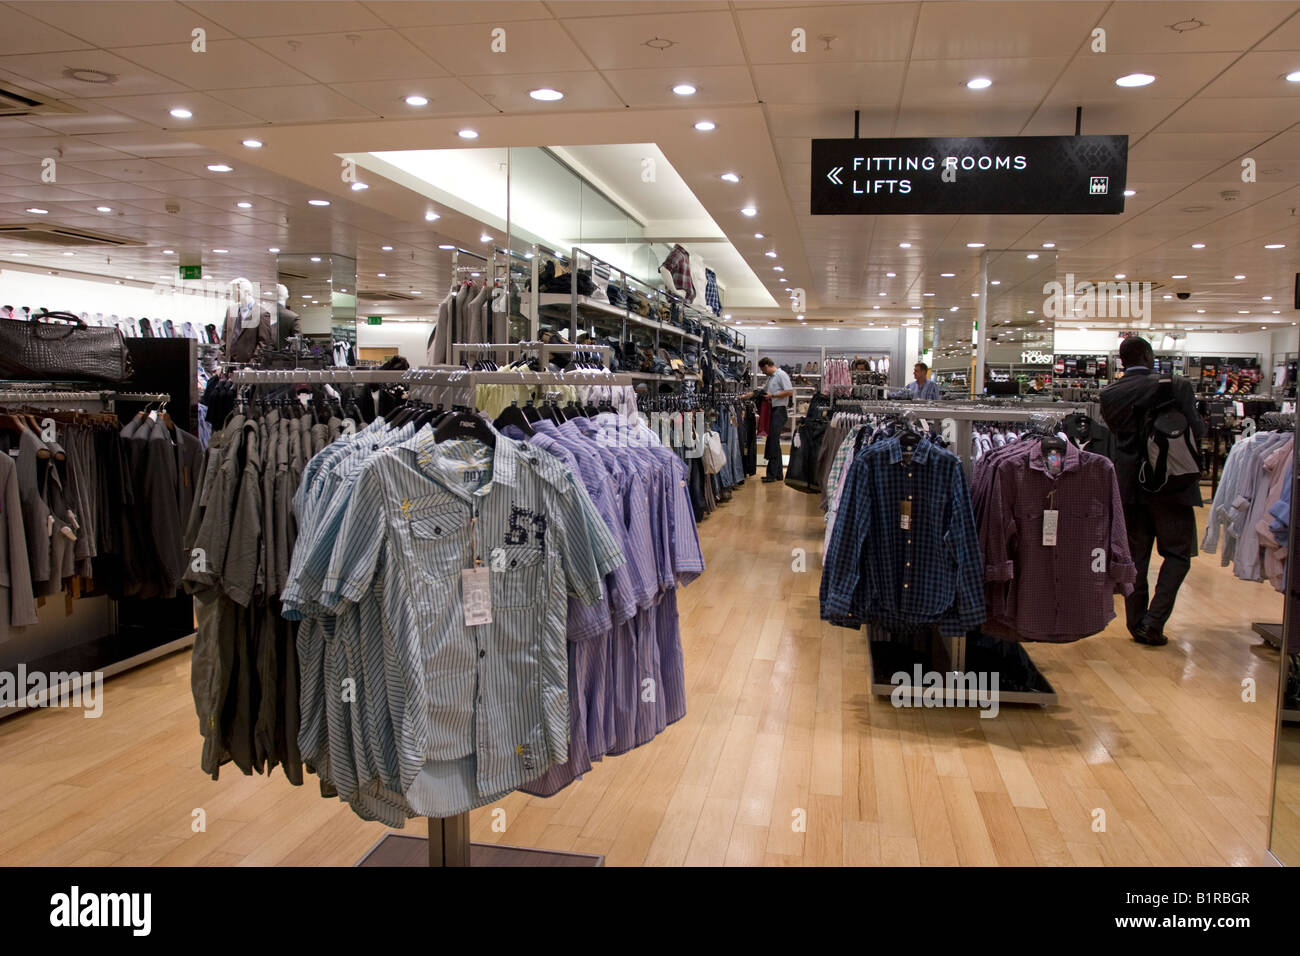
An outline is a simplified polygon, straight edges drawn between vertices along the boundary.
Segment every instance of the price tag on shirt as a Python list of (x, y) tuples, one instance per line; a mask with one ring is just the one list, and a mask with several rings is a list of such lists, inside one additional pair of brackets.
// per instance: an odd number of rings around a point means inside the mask
[(462, 600), (466, 626), (474, 626), (492, 623), (490, 583), (491, 570), (487, 565), (462, 571)]
[(1043, 546), (1056, 546), (1057, 542), (1057, 533), (1059, 517), (1059, 510), (1052, 509), (1043, 511), (1043, 533), (1042, 542)]
[(910, 530), (912, 519), (912, 501), (904, 501), (900, 503), (900, 528), (903, 530)]

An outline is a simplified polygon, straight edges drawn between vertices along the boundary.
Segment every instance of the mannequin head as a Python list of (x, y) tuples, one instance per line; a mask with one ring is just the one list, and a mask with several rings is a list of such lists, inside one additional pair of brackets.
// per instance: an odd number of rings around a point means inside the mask
[(234, 279), (231, 283), (231, 297), (237, 303), (243, 306), (251, 305), (255, 300), (254, 289), (251, 281), (242, 277)]
[(277, 301), (280, 306), (286, 306), (289, 294), (289, 291), (286, 285), (282, 284), (277, 284), (276, 289), (276, 293)]

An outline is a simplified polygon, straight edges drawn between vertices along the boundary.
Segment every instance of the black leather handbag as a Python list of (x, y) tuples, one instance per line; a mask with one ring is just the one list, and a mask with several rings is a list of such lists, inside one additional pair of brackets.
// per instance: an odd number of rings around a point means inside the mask
[(41, 312), (33, 315), (30, 320), (0, 320), (0, 378), (45, 381), (88, 381), (118, 384), (130, 378), (134, 370), (123, 336), (117, 327), (92, 327), (73, 314), (65, 312)]

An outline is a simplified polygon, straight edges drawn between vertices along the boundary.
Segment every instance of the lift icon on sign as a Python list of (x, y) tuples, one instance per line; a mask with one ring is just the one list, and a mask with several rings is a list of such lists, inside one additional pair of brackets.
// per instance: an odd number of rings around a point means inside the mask
[(835, 166), (827, 175), (827, 179), (832, 183), (838, 185), (844, 184), (838, 175), (845, 169), (841, 166)]
[(1089, 189), (1090, 195), (1107, 195), (1109, 192), (1109, 179), (1105, 176), (1094, 176), (1090, 178)]

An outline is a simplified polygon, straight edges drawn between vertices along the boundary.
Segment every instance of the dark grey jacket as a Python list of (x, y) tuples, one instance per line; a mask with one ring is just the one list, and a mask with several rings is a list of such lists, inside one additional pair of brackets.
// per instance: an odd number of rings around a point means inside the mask
[[(1199, 483), (1177, 492), (1152, 495), (1141, 490), (1138, 484), (1138, 471), (1141, 459), (1146, 453), (1144, 426), (1146, 414), (1153, 403), (1159, 379), (1150, 369), (1126, 370), (1124, 377), (1102, 390), (1100, 400), (1102, 416), (1115, 436), (1117, 447), (1114, 463), (1124, 504), (1138, 503), (1145, 499), (1154, 498), (1167, 502), (1198, 506), (1203, 503)], [(1172, 376), (1173, 394), (1198, 441), (1205, 430), (1196, 409), (1195, 392), (1190, 382), (1185, 378)]]

